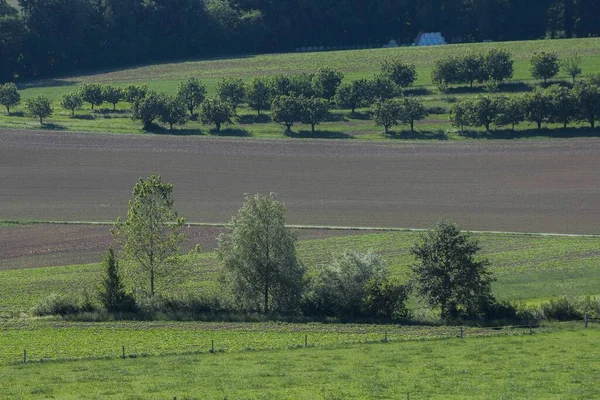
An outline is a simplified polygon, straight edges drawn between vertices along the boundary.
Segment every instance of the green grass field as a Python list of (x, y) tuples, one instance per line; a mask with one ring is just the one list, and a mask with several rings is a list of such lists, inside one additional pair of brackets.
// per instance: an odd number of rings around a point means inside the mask
[(600, 355), (597, 344), (600, 339), (600, 329), (593, 327), (586, 330), (579, 328), (566, 329), (555, 332), (526, 335), (404, 342), (317, 347), (306, 349), (183, 355), (160, 357), (41, 363), (0, 366), (0, 398), (15, 399), (59, 398), (64, 399), (156, 399), (160, 398), (197, 399), (237, 398), (254, 399), (276, 398), (281, 399), (405, 398), (409, 392), (412, 399), (590, 399), (600, 397)]
[[(417, 66), (418, 75), (416, 89), (426, 89), (425, 104), (430, 107), (443, 107), (444, 113), (433, 115), (416, 125), (419, 136), (406, 133), (407, 127), (398, 127), (394, 130), (399, 133), (390, 138), (411, 139), (465, 139), (453, 131), (449, 125), (447, 111), (452, 101), (482, 92), (481, 87), (471, 90), (455, 89), (448, 95), (441, 95), (431, 87), (430, 70), (434, 60), (453, 54), (484, 51), (494, 47), (506, 49), (513, 53), (515, 64), (514, 82), (521, 82), (530, 87), (538, 83), (529, 76), (529, 58), (535, 51), (553, 51), (566, 58), (577, 54), (581, 56), (583, 73), (600, 72), (600, 38), (469, 44), (418, 48), (414, 47), (309, 53), (294, 53), (226, 58), (168, 63), (89, 73), (83, 75), (21, 83), (23, 103), (15, 109), (13, 116), (0, 115), (0, 127), (16, 129), (39, 129), (39, 123), (28, 117), (24, 111), (24, 100), (43, 93), (54, 101), (55, 114), (47, 121), (46, 129), (118, 133), (144, 133), (139, 122), (132, 122), (127, 111), (129, 104), (119, 104), (117, 113), (108, 112), (112, 105), (104, 105), (101, 112), (91, 113), (87, 104), (75, 119), (70, 117), (70, 112), (60, 108), (60, 99), (64, 93), (76, 90), (81, 83), (90, 82), (108, 83), (122, 86), (133, 83), (148, 83), (151, 89), (173, 94), (181, 81), (193, 76), (198, 77), (207, 87), (209, 93), (213, 93), (220, 78), (234, 76), (247, 80), (256, 75), (271, 75), (315, 72), (320, 67), (327, 66), (343, 70), (346, 81), (371, 76), (378, 72), (380, 61), (392, 57), (399, 57)], [(354, 138), (363, 139), (388, 139), (372, 121), (353, 117), (346, 111), (339, 111), (334, 121), (322, 123), (317, 134), (311, 134), (309, 127), (302, 125), (293, 127), (297, 137)], [(219, 135), (277, 138), (286, 137), (281, 126), (253, 118), (253, 111), (241, 108), (233, 126)], [(549, 126), (552, 130), (535, 131), (533, 125), (525, 123), (519, 126), (517, 134), (501, 131), (485, 138), (597, 136), (599, 132), (584, 128), (586, 124), (573, 124), (571, 129), (564, 130), (557, 126)], [(190, 120), (184, 127), (178, 127), (172, 133), (186, 135), (204, 135), (217, 134), (209, 127)], [(567, 76), (562, 71), (555, 79), (566, 80)], [(170, 133), (167, 129), (160, 129), (155, 133)], [(511, 96), (514, 90), (507, 87)]]

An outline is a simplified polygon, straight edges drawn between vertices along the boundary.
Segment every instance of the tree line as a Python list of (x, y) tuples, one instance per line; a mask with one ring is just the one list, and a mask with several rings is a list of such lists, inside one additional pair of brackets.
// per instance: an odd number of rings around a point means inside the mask
[(19, 10), (14, 8), (4, 0), (0, 0), (0, 82), (21, 78), (39, 77), (85, 69), (190, 57), (206, 57), (210, 55), (290, 51), (301, 46), (343, 46), (363, 44), (380, 45), (394, 39), (402, 43), (411, 43), (419, 32), (441, 31), (449, 41), (515, 40), (538, 39), (548, 37), (586, 37), (600, 35), (600, 11), (595, 0), (488, 0), (484, 1), (460, 0), (382, 0), (367, 2), (356, 0), (335, 1), (331, 0), (306, 2), (257, 0), (19, 0)]

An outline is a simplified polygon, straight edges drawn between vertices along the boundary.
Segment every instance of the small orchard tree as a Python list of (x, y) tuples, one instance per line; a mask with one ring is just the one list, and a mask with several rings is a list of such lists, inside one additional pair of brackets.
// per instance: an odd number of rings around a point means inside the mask
[(547, 80), (557, 75), (560, 69), (560, 61), (558, 55), (555, 53), (539, 52), (541, 53), (534, 53), (530, 60), (530, 69), (532, 77), (536, 79), (543, 79), (544, 85), (547, 84)]
[(290, 76), (286, 75), (276, 75), (270, 79), (270, 88), (273, 98), (284, 95), (288, 96), (292, 93), (293, 85)]
[(206, 87), (196, 78), (193, 77), (184, 82), (181, 82), (179, 88), (178, 92), (178, 96), (182, 99), (190, 113), (190, 115), (194, 115), (194, 110), (199, 107), (204, 100), (206, 95)]
[(344, 84), (340, 85), (337, 89), (334, 100), (338, 108), (349, 108), (354, 115), (356, 108), (368, 106), (371, 95), (369, 82), (365, 79), (360, 79)]
[(104, 101), (108, 103), (113, 105), (113, 111), (116, 110), (116, 104), (124, 99), (124, 94), (123, 89), (114, 86), (108, 85), (104, 85), (102, 88), (102, 94)]
[(246, 86), (245, 92), (246, 94), (246, 101), (249, 107), (257, 111), (257, 115), (261, 115), (261, 111), (269, 108), (271, 101), (271, 91), (269, 79), (259, 76), (255, 76)]
[(381, 65), (381, 69), (382, 75), (388, 78), (400, 87), (407, 87), (413, 84), (417, 77), (416, 67), (414, 65), (405, 63), (399, 59), (391, 59), (387, 60), (384, 60)]
[(562, 123), (564, 128), (568, 128), (566, 126), (577, 118), (578, 111), (578, 103), (574, 91), (566, 87), (558, 85), (551, 85), (546, 91), (546, 96), (548, 97), (549, 105), (548, 121), (554, 123)]
[(201, 105), (201, 120), (203, 124), (214, 124), (217, 131), (220, 131), (223, 124), (233, 124), (232, 118), (234, 114), (234, 111), (231, 105), (217, 97), (208, 97)]
[(433, 307), (440, 307), (442, 318), (456, 318), (462, 315), (471, 315), (480, 311), (481, 305), (491, 298), (491, 283), (495, 280), (487, 268), (488, 260), (477, 258), (480, 247), (477, 240), (468, 233), (463, 233), (457, 225), (450, 221), (440, 221), (435, 228), (421, 235), (419, 240), (410, 250), (415, 257), (417, 262), (413, 267), (414, 280), (419, 294)]
[(431, 73), (432, 82), (440, 89), (446, 89), (447, 85), (460, 83), (462, 78), (462, 61), (460, 58), (451, 56), (446, 58), (434, 61)]
[(260, 311), (266, 314), (272, 312), (292, 314), (299, 310), (304, 280), (305, 269), (296, 256), (296, 233), (285, 226), (285, 207), (272, 192), (270, 195), (262, 195), (246, 196), (245, 203), (226, 227), (226, 232), (218, 238), (218, 256), (223, 265), (225, 286), (238, 306), (243, 309)]
[(177, 96), (167, 96), (164, 100), (164, 104), (162, 108), (160, 113), (159, 118), (162, 123), (168, 124), (171, 131), (174, 124), (182, 125), (186, 123), (187, 111), (186, 107), (182, 99)]
[(512, 79), (514, 72), (514, 61), (511, 53), (504, 49), (491, 49), (484, 57), (484, 67), (486, 80), (492, 80), (498, 82), (503, 82), (501, 81)]
[(582, 74), (581, 63), (581, 57), (578, 55), (576, 55), (563, 61), (562, 66), (565, 73), (572, 78), (574, 84), (578, 75)]
[(311, 125), (311, 130), (314, 134), (315, 130), (315, 126), (320, 123), (327, 120), (330, 116), (330, 104), (328, 100), (321, 98), (314, 97), (309, 99), (305, 99), (304, 110), (302, 117), (302, 122)]
[(460, 132), (463, 132), (465, 126), (470, 126), (470, 121), (472, 102), (468, 100), (464, 100), (451, 105), (449, 118), (451, 123), (454, 127), (458, 128)]
[(236, 115), (238, 106), (244, 102), (246, 95), (246, 91), (244, 83), (241, 78), (225, 78), (217, 84), (217, 94), (222, 101), (230, 104), (233, 110)]
[(344, 77), (344, 75), (341, 71), (326, 67), (324, 68), (320, 68), (313, 78), (313, 87), (316, 94), (318, 96), (325, 99), (330, 100), (333, 98)]
[(460, 81), (462, 82), (469, 83), (472, 89), (474, 81), (482, 82), (487, 79), (487, 72), (485, 68), (485, 60), (483, 54), (470, 53), (460, 58), (459, 61), (460, 65), (459, 69)]
[(498, 115), (495, 121), (497, 126), (504, 126), (508, 125), (512, 126), (512, 130), (514, 131), (516, 126), (525, 120), (523, 99), (515, 96), (516, 97), (501, 97), (498, 101)]
[(38, 118), (41, 126), (43, 125), (43, 120), (53, 114), (52, 103), (50, 99), (42, 95), (26, 100), (26, 105), (29, 112), (33, 117)]
[(148, 92), (148, 85), (128, 85), (123, 91), (123, 99), (128, 102), (132, 104), (144, 98)]
[(104, 101), (103, 94), (103, 90), (102, 85), (93, 83), (89, 84), (84, 84), (80, 89), (80, 93), (83, 100), (91, 105), (91, 109), (94, 110), (94, 106), (98, 106), (102, 105)]
[(600, 86), (590, 83), (584, 81), (577, 84), (574, 89), (574, 94), (577, 101), (577, 107), (579, 110), (577, 117), (578, 120), (588, 122), (592, 128), (595, 128), (595, 122), (600, 119)]
[(477, 127), (484, 126), (487, 132), (489, 132), (490, 126), (496, 119), (498, 115), (498, 102), (496, 99), (486, 96), (479, 95), (476, 99), (472, 101), (468, 110), (469, 113), (467, 117), (469, 124)]
[(161, 176), (153, 175), (147, 178), (142, 178), (134, 187), (125, 223), (118, 220), (112, 231), (114, 240), (122, 246), (122, 257), (126, 263), (128, 275), (140, 292), (153, 298), (156, 293), (166, 290), (171, 284), (180, 278), (185, 265), (184, 261), (179, 254), (180, 246), (185, 239), (182, 229), (184, 222), (174, 210), (173, 185), (162, 182)]
[(523, 95), (523, 107), (526, 120), (537, 124), (538, 129), (541, 129), (544, 122), (548, 121), (551, 108), (549, 99), (546, 93), (540, 89), (536, 89), (535, 91), (527, 93)]
[(379, 100), (374, 103), (371, 109), (372, 117), (377, 126), (383, 126), (386, 134), (388, 134), (391, 127), (398, 124), (402, 116), (402, 101), (395, 99), (390, 100)]
[(8, 82), (0, 86), (0, 104), (4, 105), (6, 109), (8, 115), (10, 115), (10, 108), (16, 106), (20, 104), (21, 98), (17, 88), (16, 84)]
[(375, 76), (373, 80), (369, 82), (370, 86), (370, 99), (375, 100), (373, 99), (385, 100), (392, 99), (401, 95), (401, 90), (399, 86), (393, 81), (387, 77), (383, 75)]
[(274, 98), (271, 107), (272, 120), (285, 126), (287, 132), (291, 132), (291, 128), (295, 122), (300, 122), (305, 119), (306, 109), (306, 99), (302, 96), (291, 95), (287, 96), (283, 95)]
[(75, 114), (75, 110), (82, 107), (83, 103), (83, 100), (80, 93), (74, 92), (70, 92), (72, 93), (67, 93), (63, 95), (61, 101), (61, 105), (64, 109), (71, 110), (71, 115), (74, 116)]
[(412, 97), (406, 97), (402, 99), (402, 106), (400, 118), (400, 121), (405, 124), (409, 124), (412, 132), (414, 132), (414, 122), (421, 120), (427, 117), (428, 113), (426, 108), (422, 102), (418, 98)]
[(155, 120), (162, 114), (165, 103), (165, 95), (157, 93), (153, 91), (149, 91), (145, 97), (135, 102), (132, 107), (132, 114), (131, 118), (134, 120), (142, 120), (144, 130), (150, 129)]
[(105, 256), (103, 265), (104, 269), (104, 276), (98, 291), (100, 301), (108, 312), (129, 311), (134, 308), (133, 299), (126, 293), (124, 283), (121, 274), (116, 256), (112, 248), (109, 248)]

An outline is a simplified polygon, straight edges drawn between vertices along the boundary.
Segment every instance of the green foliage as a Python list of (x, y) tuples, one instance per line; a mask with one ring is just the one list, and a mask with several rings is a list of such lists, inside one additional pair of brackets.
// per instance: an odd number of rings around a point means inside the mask
[(533, 78), (539, 79), (543, 79), (545, 85), (547, 82), (547, 80), (557, 75), (560, 69), (560, 61), (557, 53), (553, 53), (542, 52), (538, 53), (534, 53), (530, 60), (530, 71)]
[(395, 99), (389, 100), (376, 100), (371, 109), (372, 117), (377, 126), (383, 126), (386, 134), (388, 134), (390, 128), (398, 124), (402, 116), (402, 104), (401, 100)]
[(246, 101), (249, 107), (257, 111), (258, 115), (260, 115), (262, 110), (266, 110), (269, 108), (271, 101), (271, 88), (269, 79), (262, 76), (255, 76), (246, 86), (245, 93), (246, 91)]
[(26, 100), (26, 105), (29, 112), (32, 116), (39, 119), (41, 125), (43, 125), (43, 119), (47, 118), (53, 114), (53, 110), (51, 106), (52, 101), (45, 96), (42, 95), (32, 98)]
[(191, 116), (194, 114), (194, 110), (200, 106), (203, 102), (206, 96), (206, 88), (197, 78), (193, 78), (193, 77), (184, 82), (181, 82), (179, 88), (178, 92), (178, 96), (182, 99), (189, 111)]
[(577, 99), (573, 90), (563, 86), (557, 85), (552, 85), (545, 91), (549, 102), (549, 114), (548, 122), (562, 123), (565, 129), (568, 124), (576, 119), (579, 112)]
[(469, 83), (472, 88), (475, 81), (482, 82), (488, 79), (488, 74), (486, 68), (486, 63), (483, 55), (481, 54), (471, 53), (464, 56), (460, 57), (458, 61), (460, 66), (459, 78), (460, 82), (464, 82)]
[(344, 75), (341, 71), (325, 67), (327, 68), (320, 68), (314, 76), (313, 79), (313, 85), (316, 95), (324, 99), (331, 100), (334, 96), (338, 87), (339, 87), (342, 82)]
[(153, 91), (149, 91), (143, 98), (133, 103), (131, 116), (132, 120), (141, 120), (143, 124), (143, 128), (146, 130), (150, 129), (153, 123), (163, 112), (165, 105), (166, 99), (165, 95), (157, 93)]
[(296, 234), (285, 226), (285, 206), (273, 195), (258, 195), (246, 196), (246, 201), (242, 207), (227, 225), (226, 232), (218, 238), (218, 254), (224, 268), (224, 284), (239, 308), (250, 311), (261, 311), (266, 314), (272, 312), (282, 313), (290, 315), (298, 311), (303, 289), (305, 268), (296, 257)]
[(124, 94), (123, 89), (110, 85), (103, 85), (102, 88), (102, 96), (104, 101), (108, 103), (113, 105), (113, 110), (116, 110), (116, 104), (120, 102), (120, 101), (124, 99)]
[(290, 85), (290, 89), (289, 94), (291, 95), (307, 97), (307, 98), (317, 96), (313, 84), (314, 74), (310, 73), (303, 73), (301, 74), (291, 75), (289, 78)]
[(582, 60), (579, 55), (575, 55), (575, 56), (565, 59), (562, 64), (562, 67), (566, 74), (572, 78), (573, 83), (575, 83), (576, 79), (582, 72), (581, 66)]
[(73, 92), (64, 94), (61, 100), (61, 106), (65, 109), (72, 110), (72, 116), (76, 115), (75, 114), (75, 110), (82, 107), (83, 103), (83, 100), (79, 92)]
[(400, 121), (405, 124), (409, 124), (411, 128), (411, 132), (414, 132), (414, 120), (422, 120), (428, 116), (427, 110), (421, 100), (417, 98), (413, 97), (406, 97), (402, 99), (402, 106), (400, 116)]
[(431, 73), (432, 82), (439, 87), (443, 85), (467, 83), (472, 87), (474, 82), (494, 81), (499, 82), (513, 77), (514, 67), (514, 63), (511, 53), (503, 49), (492, 49), (485, 54), (481, 53), (471, 53), (465, 56), (450, 56), (446, 58), (437, 60), (434, 63)]
[(51, 316), (58, 315), (63, 316), (77, 314), (84, 312), (91, 312), (95, 310), (95, 307), (87, 296), (79, 297), (71, 295), (61, 295), (53, 293), (41, 300), (33, 307), (31, 311), (34, 316)]
[(595, 122), (600, 119), (600, 86), (595, 84), (585, 81), (576, 85), (574, 89), (575, 96), (577, 100), (577, 107), (579, 111), (578, 119), (588, 122), (593, 129), (595, 126)]
[(484, 126), (487, 132), (489, 132), (490, 125), (495, 121), (499, 113), (499, 103), (497, 99), (486, 96), (480, 96), (475, 99), (470, 101), (470, 105), (467, 105), (469, 125), (476, 126)]
[(393, 81), (386, 76), (382, 75), (376, 75), (370, 83), (370, 100), (375, 99), (384, 100), (393, 99), (401, 94), (401, 90), (399, 86)]
[(91, 109), (93, 110), (95, 106), (100, 106), (104, 102), (103, 91), (103, 87), (99, 84), (92, 83), (88, 84), (83, 84), (80, 89), (80, 93), (83, 100), (91, 105)]
[(549, 119), (551, 110), (550, 105), (550, 101), (545, 91), (541, 90), (539, 88), (534, 91), (527, 93), (523, 96), (523, 103), (525, 118), (528, 121), (536, 123), (539, 129), (542, 129), (542, 124)]
[(246, 97), (245, 86), (243, 80), (238, 78), (225, 78), (218, 83), (216, 91), (221, 101), (228, 103), (232, 106), (234, 114), (237, 113), (237, 107), (242, 103), (243, 103)]
[(520, 97), (508, 97), (504, 96), (499, 98), (498, 99), (498, 114), (495, 120), (496, 125), (500, 126), (511, 125), (514, 132), (516, 126), (525, 120), (523, 99)]
[(186, 123), (187, 112), (185, 104), (181, 98), (177, 96), (167, 96), (164, 100), (164, 104), (160, 113), (159, 118), (162, 123), (169, 124), (171, 131), (174, 124), (182, 125)]
[(217, 97), (209, 97), (202, 102), (201, 107), (201, 120), (203, 124), (215, 124), (217, 131), (220, 131), (222, 124), (229, 124), (233, 123), (232, 118), (234, 114), (234, 111), (231, 105)]
[(495, 280), (487, 268), (488, 261), (484, 259), (475, 259), (476, 255), (481, 249), (477, 240), (468, 233), (463, 233), (457, 225), (450, 221), (440, 221), (435, 228), (420, 236), (420, 240), (411, 248), (411, 252), (418, 261), (413, 267), (414, 279), (419, 293), (432, 307), (440, 307), (442, 318), (456, 318), (462, 315), (472, 315), (480, 311), (482, 304), (488, 303), (491, 298), (491, 283)]
[(375, 280), (371, 280), (367, 283), (366, 290), (366, 294), (363, 300), (363, 309), (365, 314), (375, 316), (379, 318), (387, 320), (400, 319), (407, 319), (413, 315), (407, 307), (407, 303), (410, 293), (410, 286), (402, 284), (396, 281), (390, 280), (379, 281)]
[(389, 79), (400, 87), (407, 87), (412, 85), (417, 78), (416, 65), (404, 63), (401, 59), (389, 59), (383, 61), (381, 64), (381, 69), (382, 75)]
[(185, 235), (181, 231), (184, 222), (173, 209), (173, 185), (163, 183), (160, 176), (153, 175), (147, 178), (143, 178), (134, 186), (133, 197), (129, 202), (127, 219), (124, 223), (118, 220), (112, 231), (113, 237), (122, 247), (122, 258), (126, 263), (126, 271), (138, 293), (152, 297), (158, 292), (164, 292), (172, 283), (180, 278), (185, 265), (184, 260), (179, 254), (180, 246), (185, 239)]
[(371, 99), (371, 86), (368, 80), (364, 79), (358, 79), (360, 80), (355, 80), (349, 83), (341, 84), (337, 89), (335, 97), (335, 102), (338, 108), (350, 108), (353, 114), (355, 112), (356, 108), (368, 106)]
[[(431, 77), (432, 83), (438, 87), (438, 89), (445, 89), (450, 84), (461, 83), (461, 73), (462, 67), (460, 57), (450, 56), (445, 58), (435, 60), (431, 72)], [(444, 90), (439, 90), (443, 92)]]
[(126, 292), (119, 268), (119, 265), (112, 247), (106, 253), (103, 265), (104, 269), (104, 276), (100, 286), (98, 294), (100, 301), (107, 311), (111, 312), (128, 311), (135, 311), (135, 305), (134, 301)]
[(128, 85), (123, 91), (123, 99), (128, 102), (132, 104), (144, 98), (148, 92), (148, 85)]
[(500, 48), (498, 49), (492, 49), (484, 56), (485, 70), (485, 75), (488, 80), (492, 80), (498, 82), (503, 82), (501, 81), (512, 79), (514, 72), (514, 62), (512, 54), (505, 49)]
[(10, 116), (10, 108), (19, 105), (21, 98), (17, 88), (16, 84), (12, 83), (5, 83), (4, 85), (0, 84), (0, 103), (6, 107), (7, 113)]
[(457, 127), (462, 132), (465, 127), (470, 125), (470, 117), (472, 113), (470, 109), (472, 103), (468, 101), (460, 101), (451, 105), (449, 118), (452, 126)]
[(282, 95), (274, 98), (271, 107), (272, 120), (277, 123), (283, 124), (286, 128), (286, 132), (291, 132), (291, 128), (295, 122), (300, 122), (305, 119), (306, 111), (306, 100), (303, 96), (289, 95)]
[(304, 99), (304, 111), (302, 114), (301, 120), (303, 123), (310, 124), (312, 132), (315, 132), (315, 126), (320, 123), (327, 120), (330, 116), (330, 104), (328, 100), (322, 98), (312, 97), (314, 98)]

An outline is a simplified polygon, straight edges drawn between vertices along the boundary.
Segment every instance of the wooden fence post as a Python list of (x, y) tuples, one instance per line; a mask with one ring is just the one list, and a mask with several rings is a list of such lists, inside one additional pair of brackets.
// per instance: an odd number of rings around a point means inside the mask
[(584, 327), (587, 328), (588, 328), (588, 324), (590, 319), (589, 315), (586, 311), (586, 313), (584, 317)]
[(303, 347), (307, 348), (308, 347), (308, 343), (307, 334), (305, 334), (305, 346)]
[(211, 353), (214, 353), (214, 340), (211, 340)]
[(464, 336), (464, 329), (462, 325), (460, 327), (460, 334), (461, 340)]
[(27, 353), (26, 349), (24, 349), (23, 356), (23, 363), (26, 363), (27, 361)]
[(122, 358), (125, 359), (126, 357), (125, 350), (125, 346), (122, 346)]
[(387, 331), (385, 331), (384, 342), (387, 343), (388, 342)]

